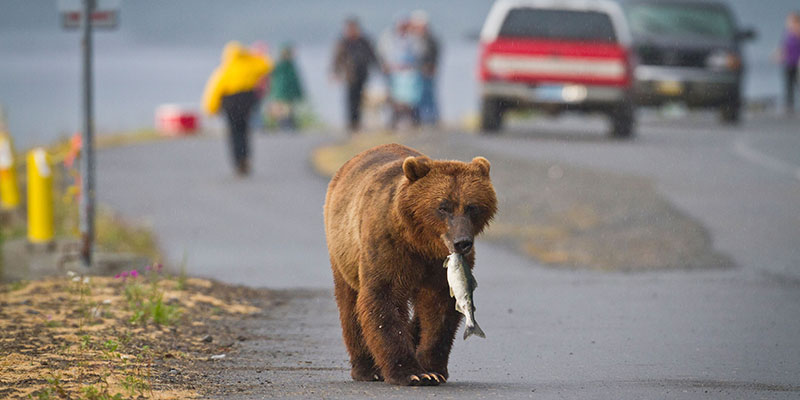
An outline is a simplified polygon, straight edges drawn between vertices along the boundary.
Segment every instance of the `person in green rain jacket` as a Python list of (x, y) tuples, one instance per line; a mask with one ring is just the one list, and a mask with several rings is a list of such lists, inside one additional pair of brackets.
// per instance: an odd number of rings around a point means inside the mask
[(304, 97), (303, 88), (294, 61), (294, 52), (291, 45), (284, 45), (281, 51), (280, 58), (271, 74), (270, 111), (271, 117), (278, 121), (279, 128), (290, 131), (296, 129), (296, 124), (294, 116), (294, 109), (297, 103), (301, 102)]

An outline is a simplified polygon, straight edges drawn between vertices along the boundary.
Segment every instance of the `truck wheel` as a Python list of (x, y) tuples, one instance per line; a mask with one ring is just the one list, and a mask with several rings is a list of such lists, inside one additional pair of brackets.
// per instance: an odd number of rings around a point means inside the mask
[(480, 126), (482, 134), (495, 134), (502, 127), (503, 110), (500, 100), (488, 98), (482, 100), (481, 111), (481, 121)]
[(737, 99), (729, 102), (720, 107), (720, 118), (723, 124), (734, 125), (738, 124), (741, 120), (741, 102)]
[(634, 107), (628, 102), (617, 107), (611, 114), (611, 120), (612, 124), (611, 137), (622, 139), (628, 139), (634, 136), (635, 115)]

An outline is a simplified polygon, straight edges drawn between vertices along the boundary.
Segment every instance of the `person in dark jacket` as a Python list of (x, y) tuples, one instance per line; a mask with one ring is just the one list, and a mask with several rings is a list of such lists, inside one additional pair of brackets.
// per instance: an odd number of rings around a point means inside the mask
[(347, 85), (347, 110), (348, 128), (352, 133), (360, 128), (361, 104), (364, 86), (367, 81), (370, 67), (379, 65), (372, 43), (362, 32), (357, 19), (351, 17), (346, 20), (343, 37), (337, 43), (334, 55), (332, 68), (334, 77), (338, 80), (344, 80)]
[(302, 85), (294, 62), (293, 49), (291, 45), (287, 44), (282, 48), (280, 58), (271, 74), (271, 81), (272, 85), (270, 95), (270, 113), (277, 121), (280, 128), (288, 131), (292, 131), (297, 127), (294, 118), (294, 108), (297, 103), (303, 100), (304, 95)]

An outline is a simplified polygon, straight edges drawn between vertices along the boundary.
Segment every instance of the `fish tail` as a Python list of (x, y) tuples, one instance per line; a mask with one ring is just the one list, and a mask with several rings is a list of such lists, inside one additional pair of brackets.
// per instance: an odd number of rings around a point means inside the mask
[(470, 336), (474, 334), (475, 335), (479, 337), (484, 338), (486, 337), (485, 334), (479, 326), (475, 320), (472, 325), (467, 324), (467, 325), (464, 332), (463, 339), (465, 340)]

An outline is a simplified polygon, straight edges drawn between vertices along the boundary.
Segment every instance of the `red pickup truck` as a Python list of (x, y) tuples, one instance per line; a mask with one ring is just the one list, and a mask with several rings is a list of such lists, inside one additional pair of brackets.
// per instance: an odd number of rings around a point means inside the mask
[(626, 138), (634, 135), (633, 72), (634, 57), (630, 48), (631, 38), (623, 12), (617, 3), (604, 0), (501, 0), (494, 3), (480, 34), (480, 58), (478, 67), (481, 93), (481, 128), (484, 133), (495, 133), (501, 128), (504, 112), (513, 109), (536, 109), (555, 114), (565, 111), (601, 112), (611, 117), (613, 137)]

